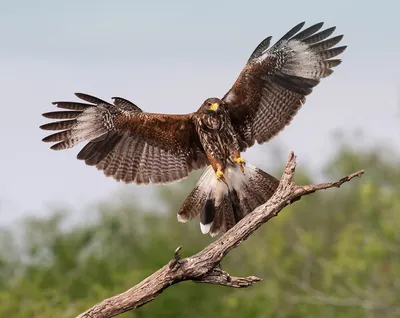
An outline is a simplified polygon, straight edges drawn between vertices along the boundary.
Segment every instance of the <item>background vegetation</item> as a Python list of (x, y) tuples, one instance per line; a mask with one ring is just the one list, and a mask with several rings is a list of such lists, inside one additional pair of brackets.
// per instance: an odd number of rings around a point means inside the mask
[[(286, 209), (225, 259), (223, 267), (233, 275), (257, 275), (265, 280), (248, 289), (240, 290), (185, 282), (169, 288), (153, 302), (121, 317), (312, 317), (400, 317), (400, 157), (383, 148), (361, 151), (343, 145), (322, 171), (297, 171), (297, 183), (314, 182), (313, 176), (319, 175), (328, 181), (363, 168), (366, 173), (363, 178), (347, 184), (340, 190), (331, 190), (306, 197)], [(0, 233), (0, 317), (73, 317), (104, 298), (123, 291), (138, 282), (169, 261), (175, 248), (184, 243), (182, 255), (187, 256), (200, 250), (212, 240), (200, 233), (197, 220), (186, 225), (176, 222), (176, 210), (189, 190), (188, 182), (195, 183), (197, 176), (177, 187), (160, 187), (158, 195), (163, 207), (168, 213), (142, 210), (133, 204), (134, 192), (121, 203), (100, 203), (92, 221), (71, 226), (68, 211), (55, 211), (49, 219), (27, 219), (16, 233), (4, 228)]]

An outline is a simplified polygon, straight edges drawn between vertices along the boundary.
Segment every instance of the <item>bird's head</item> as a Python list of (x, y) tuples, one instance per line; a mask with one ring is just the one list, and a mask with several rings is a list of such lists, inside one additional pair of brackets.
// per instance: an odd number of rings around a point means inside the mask
[(212, 114), (216, 113), (217, 114), (222, 112), (224, 107), (223, 101), (218, 98), (207, 98), (202, 105), (199, 110), (199, 112), (205, 113)]

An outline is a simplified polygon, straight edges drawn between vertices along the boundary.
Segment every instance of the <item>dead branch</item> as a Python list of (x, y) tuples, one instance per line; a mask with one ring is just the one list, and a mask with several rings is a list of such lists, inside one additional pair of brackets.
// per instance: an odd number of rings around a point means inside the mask
[(277, 190), (270, 200), (245, 217), (233, 228), (218, 239), (193, 256), (181, 259), (178, 253), (181, 247), (176, 249), (170, 262), (156, 272), (128, 290), (118, 295), (105, 299), (77, 317), (81, 318), (85, 317), (98, 318), (112, 317), (142, 306), (151, 301), (171, 285), (184, 281), (189, 280), (199, 283), (205, 283), (240, 288), (250, 286), (261, 279), (255, 276), (245, 277), (233, 277), (219, 267), (220, 263), (225, 256), (258, 229), (262, 225), (275, 216), (286, 206), (296, 201), (301, 197), (312, 193), (316, 191), (340, 186), (354, 178), (363, 175), (362, 171), (349, 175), (336, 182), (302, 186), (294, 185), (293, 178), (296, 166), (296, 158), (292, 151), (290, 155)]

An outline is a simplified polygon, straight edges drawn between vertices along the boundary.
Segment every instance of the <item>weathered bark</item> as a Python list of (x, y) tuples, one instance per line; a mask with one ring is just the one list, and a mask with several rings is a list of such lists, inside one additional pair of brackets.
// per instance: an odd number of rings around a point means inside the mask
[(193, 256), (181, 259), (178, 254), (181, 247), (176, 249), (170, 262), (135, 286), (124, 292), (102, 301), (78, 316), (78, 318), (89, 317), (101, 318), (112, 317), (142, 306), (151, 301), (167, 288), (172, 285), (186, 280), (190, 280), (200, 283), (207, 283), (239, 288), (250, 286), (261, 279), (255, 276), (245, 277), (232, 277), (218, 266), (225, 256), (258, 229), (262, 225), (275, 216), (285, 207), (301, 198), (316, 191), (335, 187), (339, 188), (344, 183), (349, 181), (355, 177), (363, 175), (362, 171), (349, 175), (336, 182), (302, 186), (294, 185), (293, 178), (296, 166), (296, 157), (291, 153), (280, 182), (278, 189), (268, 202), (257, 208), (243, 219), (234, 227), (218, 239)]

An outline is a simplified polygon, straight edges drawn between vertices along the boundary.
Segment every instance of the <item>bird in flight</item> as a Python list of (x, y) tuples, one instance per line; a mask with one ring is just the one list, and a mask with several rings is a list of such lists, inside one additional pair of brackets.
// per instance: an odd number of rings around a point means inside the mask
[(287, 126), (305, 102), (306, 98), (319, 83), (321, 79), (330, 75), (342, 60), (334, 58), (345, 50), (347, 46), (335, 46), (342, 40), (343, 35), (331, 37), (336, 27), (321, 30), (322, 22), (303, 29), (305, 23), (302, 22), (291, 29), (270, 48), (271, 36), (264, 39), (255, 49), (230, 90), (221, 98), (207, 98), (196, 112), (176, 115), (144, 112), (135, 104), (121, 97), (115, 97), (111, 103), (90, 95), (79, 93), (75, 95), (84, 102), (57, 101), (52, 104), (66, 110), (43, 113), (44, 117), (58, 121), (40, 125), (40, 129), (60, 131), (43, 138), (43, 142), (54, 142), (50, 149), (61, 150), (70, 148), (81, 142), (88, 142), (76, 156), (88, 165), (95, 166), (105, 174), (125, 183), (148, 184), (164, 184), (184, 179), (192, 171), (206, 167), (196, 186), (183, 203), (177, 215), (179, 221), (185, 222), (199, 215), (201, 231), (213, 235), (227, 231), (246, 215), (265, 202), (272, 196), (279, 183), (277, 179), (265, 172), (245, 162), (241, 153), (256, 143), (261, 144), (270, 140)]

